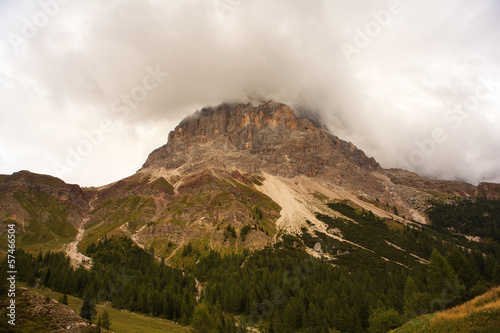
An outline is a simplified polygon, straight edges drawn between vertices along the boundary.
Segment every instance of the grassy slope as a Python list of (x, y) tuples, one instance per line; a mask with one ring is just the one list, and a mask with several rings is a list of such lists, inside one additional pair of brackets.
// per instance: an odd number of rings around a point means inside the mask
[[(116, 333), (125, 332), (145, 332), (145, 331), (154, 333), (161, 332), (166, 332), (181, 333), (190, 332), (189, 328), (187, 327), (175, 324), (169, 321), (158, 318), (146, 316), (130, 312), (123, 311), (98, 305), (97, 308), (99, 315), (105, 310), (108, 311), (112, 323), (110, 329)], [(68, 306), (77, 314), (83, 302), (81, 299), (68, 295)], [(34, 291), (42, 295), (50, 297), (56, 300), (60, 299), (62, 295), (61, 293), (27, 287), (29, 290)], [(19, 284), (26, 288), (26, 285), (19, 283)]]
[(136, 229), (137, 229), (151, 219), (156, 209), (152, 198), (136, 196), (134, 197), (125, 197), (104, 202), (93, 211), (94, 215), (97, 211), (108, 222), (89, 229), (86, 233), (83, 240), (78, 245), (79, 251), (84, 253), (88, 245), (106, 235), (111, 236), (126, 236), (119, 228), (127, 222)]
[(488, 292), (468, 302), (454, 308), (441, 312), (435, 314), (418, 317), (399, 328), (392, 331), (394, 333), (418, 333), (465, 332), (477, 332), (490, 333), (500, 332), (500, 287), (496, 287)]
[[(12, 193), (12, 196), (20, 205), (30, 217), (25, 229), (25, 233), (18, 234), (16, 241), (18, 247), (22, 247), (28, 251), (34, 252), (60, 249), (63, 245), (72, 242), (77, 234), (76, 228), (67, 220), (70, 213), (76, 214), (77, 209), (68, 203), (51, 196), (44, 192), (24, 192), (19, 190)], [(1, 218), (3, 224), (16, 223), (10, 218)], [(7, 242), (3, 241), (0, 244), (0, 253), (6, 250), (5, 243)], [(0, 239), (5, 240), (8, 235), (1, 233)]]

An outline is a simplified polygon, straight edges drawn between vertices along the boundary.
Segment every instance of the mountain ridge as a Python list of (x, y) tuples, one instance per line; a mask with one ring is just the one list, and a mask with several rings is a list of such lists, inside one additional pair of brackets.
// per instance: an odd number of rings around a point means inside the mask
[[(263, 155), (266, 161), (270, 159), (272, 163), (259, 163), (252, 160), (252, 167), (244, 171), (258, 172), (260, 168), (289, 178), (299, 174), (313, 176), (320, 172), (324, 164), (333, 164), (332, 153), (340, 150), (354, 162), (369, 169), (374, 170), (381, 168), (373, 158), (369, 158), (352, 144), (339, 139), (327, 132), (326, 128), (317, 126), (308, 119), (296, 116), (290, 107), (273, 101), (267, 101), (255, 107), (251, 103), (245, 104), (225, 104), (212, 108), (205, 108), (186, 118), (169, 134), (167, 144), (153, 151), (148, 158), (142, 169), (152, 166), (160, 166), (170, 169), (175, 169), (187, 161), (179, 157), (179, 152), (192, 146), (210, 143), (229, 152), (240, 152), (239, 158), (244, 151), (253, 154)], [(284, 161), (290, 163), (306, 163), (307, 168), (294, 167), (281, 170), (272, 165)], [(312, 161), (305, 161), (299, 153), (308, 152), (304, 157), (309, 157)], [(240, 162), (237, 167), (245, 168)], [(295, 162), (289, 154), (298, 159)], [(197, 150), (198, 154), (206, 152)], [(289, 141), (293, 144), (285, 144)], [(278, 150), (283, 148), (284, 152)]]
[[(383, 169), (375, 160), (353, 145), (329, 133), (325, 127), (296, 115), (290, 107), (273, 101), (268, 101), (256, 106), (250, 104), (223, 104), (217, 107), (205, 108), (186, 118), (168, 135), (167, 143), (153, 151), (137, 173), (116, 182), (97, 188), (83, 188), (77, 185), (69, 185), (55, 177), (39, 175), (24, 171), (0, 177), (0, 204), (2, 221), (15, 221), (31, 238), (37, 238), (37, 248), (51, 238), (56, 244), (67, 243), (80, 232), (79, 250), (83, 252), (87, 245), (109, 234), (130, 237), (141, 247), (154, 248), (160, 256), (171, 258), (177, 255), (179, 249), (190, 242), (198, 242), (199, 246), (223, 251), (240, 247), (259, 248), (276, 241), (279, 232), (299, 234), (309, 220), (317, 230), (326, 230), (324, 223), (315, 218), (317, 213), (335, 215), (324, 208), (324, 202), (346, 200), (356, 207), (375, 212), (379, 217), (405, 223), (427, 223), (426, 211), (430, 200), (451, 200), (462, 197), (500, 198), (500, 184), (481, 183), (477, 188), (471, 184), (429, 179), (401, 169)], [(54, 212), (49, 207), (64, 207)], [(59, 227), (67, 232), (57, 235)]]

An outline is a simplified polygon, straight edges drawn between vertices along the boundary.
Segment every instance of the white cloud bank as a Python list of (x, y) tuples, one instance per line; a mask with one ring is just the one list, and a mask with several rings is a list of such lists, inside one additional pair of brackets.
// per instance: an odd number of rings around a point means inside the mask
[(477, 183), (481, 181), (500, 181), (500, 39), (499, 4), (494, 0), (402, 1), (209, 0), (125, 1), (40, 0), (36, 1), (5, 0), (0, 5), (0, 173), (10, 173), (22, 169), (59, 176), (66, 181), (87, 185), (102, 185), (132, 174), (141, 166), (150, 151), (165, 143), (169, 131), (185, 116), (204, 106), (228, 102), (247, 102), (249, 98), (273, 99), (321, 116), (334, 135), (353, 142), (385, 167), (402, 167), (429, 176)]

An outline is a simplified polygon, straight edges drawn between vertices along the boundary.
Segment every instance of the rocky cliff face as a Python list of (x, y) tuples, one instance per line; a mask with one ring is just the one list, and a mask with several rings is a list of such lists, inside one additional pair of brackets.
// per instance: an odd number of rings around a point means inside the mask
[[(349, 164), (367, 171), (372, 171), (381, 168), (373, 158), (369, 158), (352, 144), (345, 142), (330, 134), (323, 128), (317, 126), (307, 119), (297, 117), (288, 106), (271, 101), (255, 107), (251, 104), (227, 105), (204, 109), (185, 119), (170, 133), (167, 144), (151, 153), (142, 169), (155, 166), (171, 169), (181, 168), (183, 172), (194, 172), (207, 168), (236, 169), (256, 174), (265, 172), (289, 178), (300, 175), (315, 176), (328, 174), (328, 167), (335, 167)], [(361, 173), (360, 169), (353, 172)]]

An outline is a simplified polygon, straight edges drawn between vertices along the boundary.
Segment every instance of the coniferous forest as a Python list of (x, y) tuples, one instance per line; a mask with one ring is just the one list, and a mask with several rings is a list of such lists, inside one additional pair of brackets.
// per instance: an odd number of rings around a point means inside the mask
[(429, 216), (432, 221), (435, 228), (442, 229), (450, 228), (465, 235), (471, 235), (486, 238), (491, 238), (497, 242), (500, 242), (500, 201), (478, 198), (477, 200), (467, 199), (460, 199), (457, 204), (447, 204), (435, 202), (432, 207), (428, 212)]
[[(31, 254), (19, 249), (17, 253), (19, 272), (18, 277), (30, 286), (39, 286), (100, 303), (109, 302), (115, 307), (168, 319), (188, 325), (198, 332), (231, 332), (244, 331), (246, 326), (259, 328), (264, 332), (386, 332), (403, 324), (416, 316), (449, 308), (472, 298), (500, 283), (499, 202), (487, 200), (465, 200), (449, 204), (434, 202), (429, 214), (433, 226), (407, 226), (403, 228), (391, 229), (370, 212), (358, 212), (345, 205), (339, 204), (330, 206), (366, 227), (367, 233), (354, 233), (352, 224), (324, 218), (326, 222), (340, 227), (345, 235), (353, 234), (357, 241), (385, 253), (384, 257), (365, 250), (338, 243), (322, 234), (309, 235), (306, 231), (300, 236), (283, 235), (282, 241), (258, 251), (244, 251), (226, 255), (213, 251), (201, 256), (199, 251), (183, 251), (183, 256), (194, 256), (193, 263), (180, 268), (170, 267), (150, 253), (136, 246), (129, 238), (106, 237), (88, 246), (86, 253), (92, 258), (92, 269), (73, 268), (65, 254), (51, 252)], [(422, 262), (408, 260), (402, 255), (382, 247), (381, 238), (409, 248)], [(320, 243), (327, 253), (331, 248), (339, 255), (337, 260), (310, 256), (303, 248), (309, 244)], [(470, 242), (458, 233), (482, 237), (483, 242)]]

